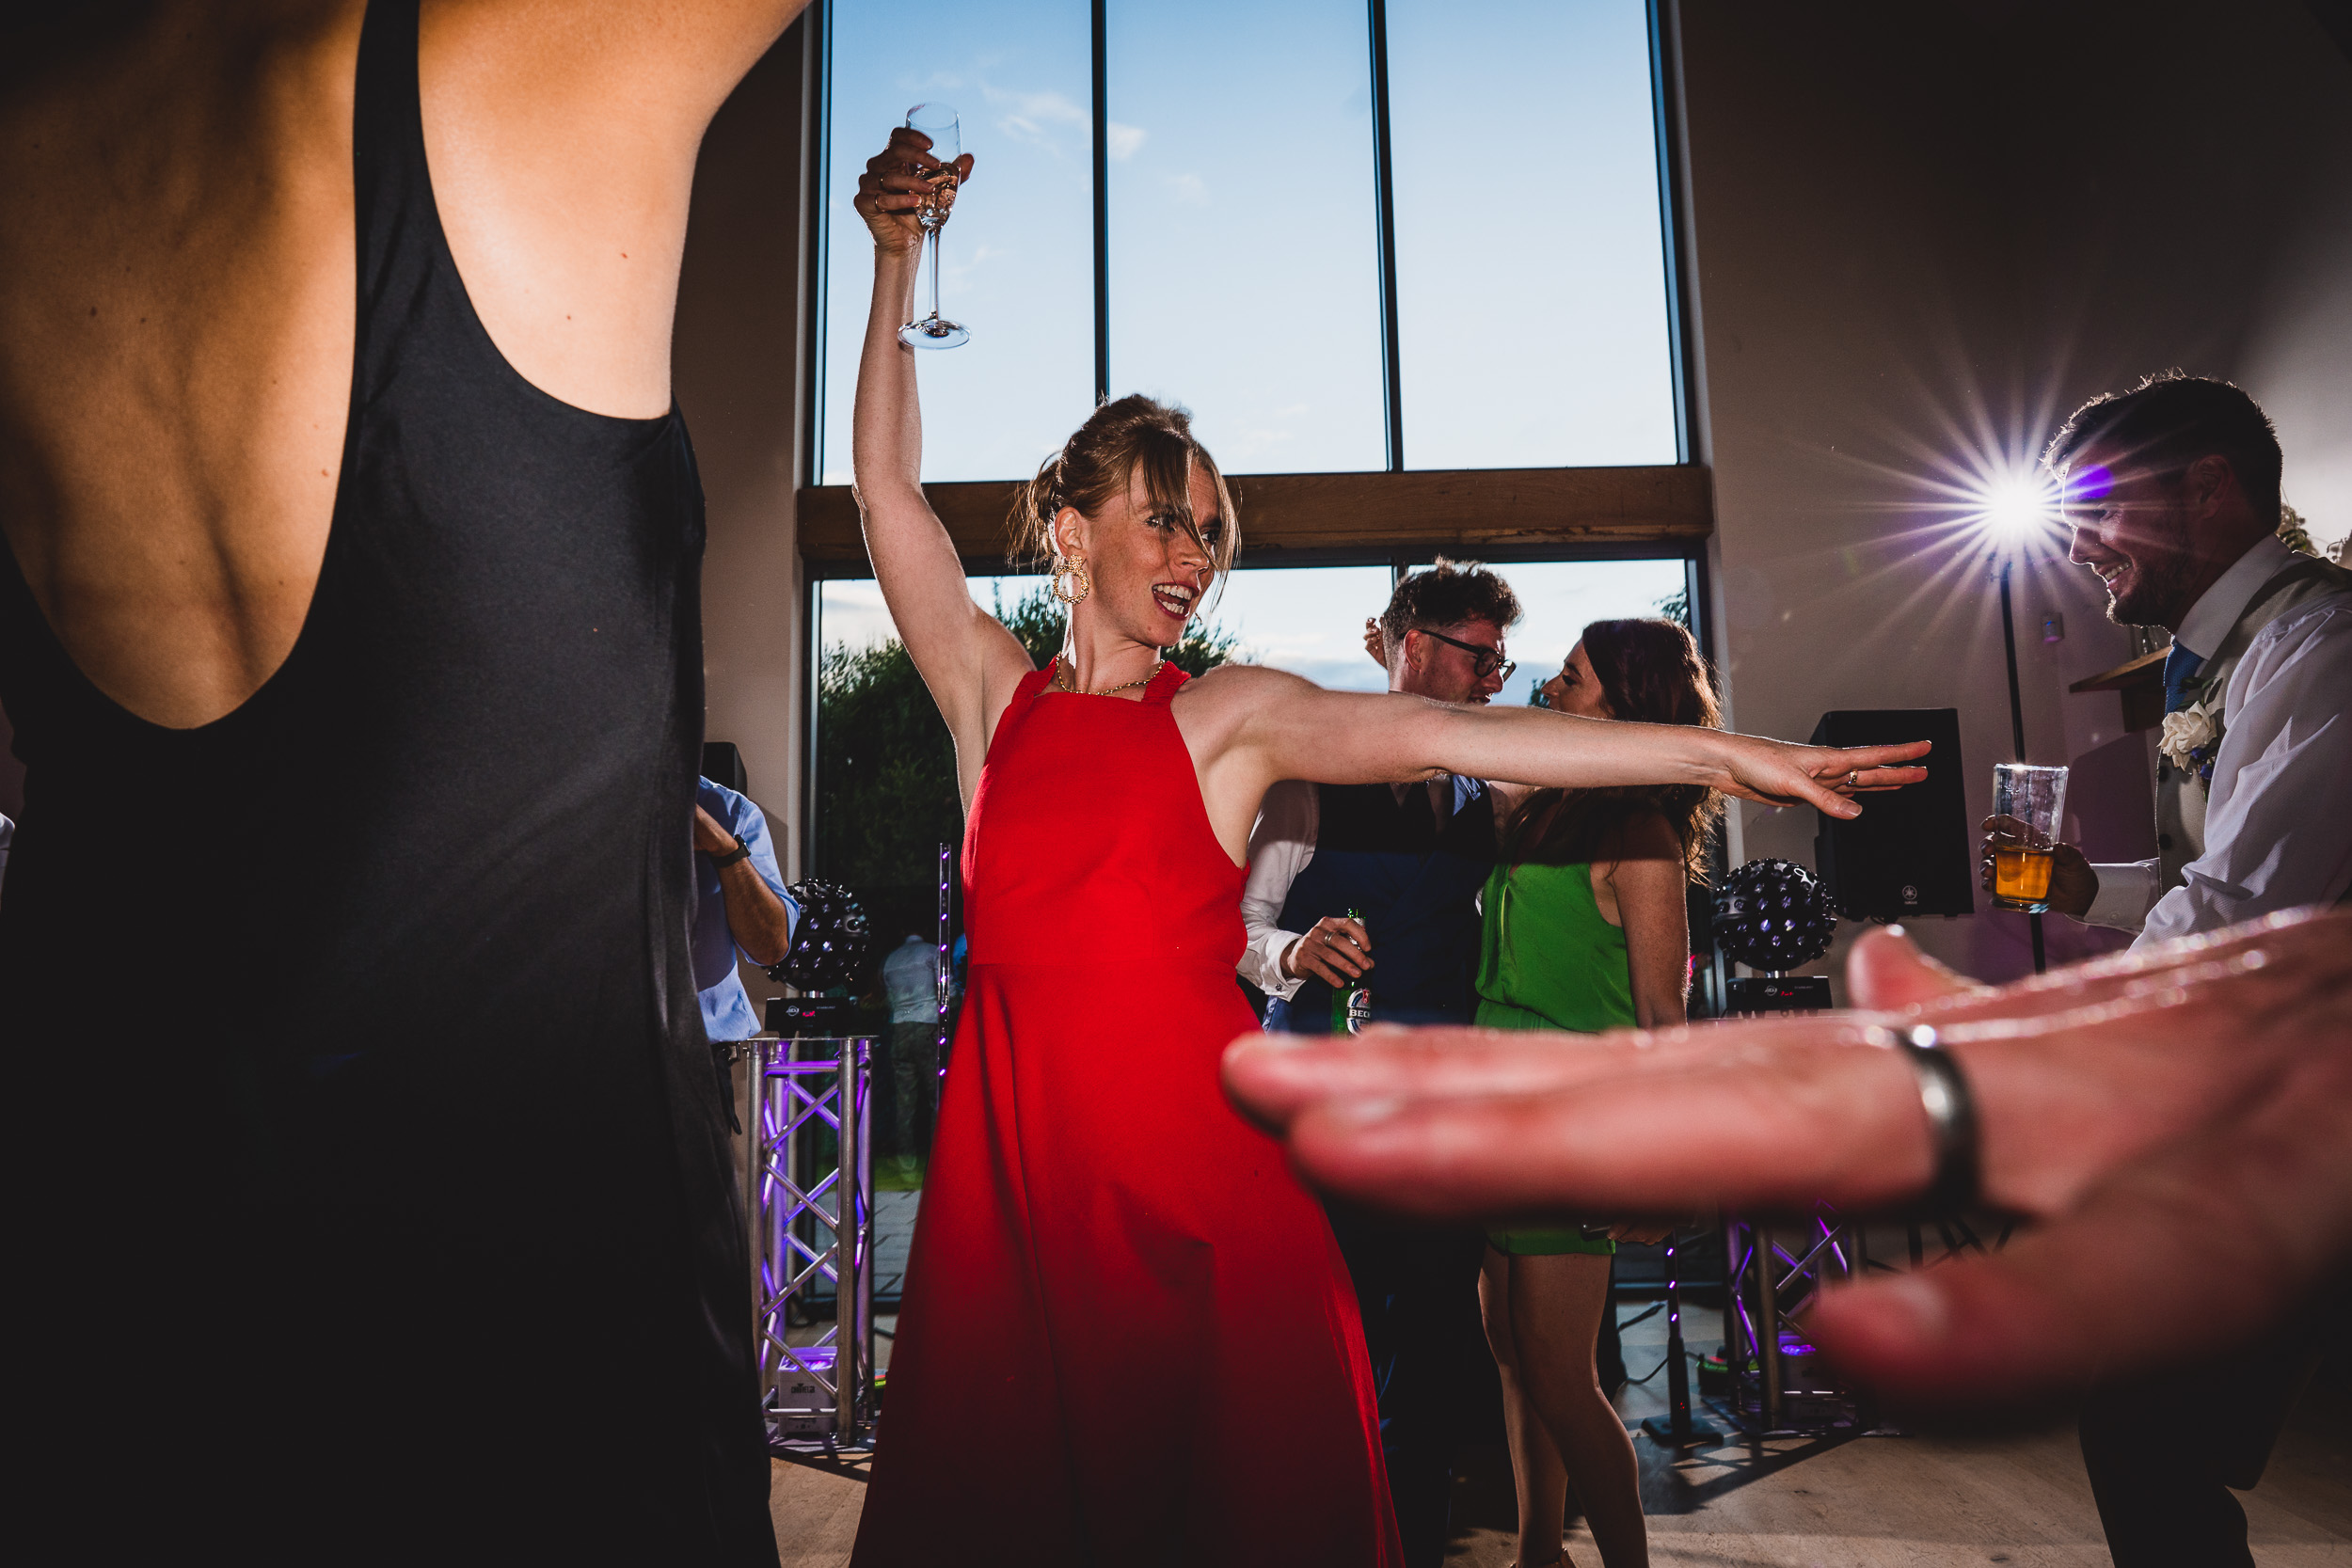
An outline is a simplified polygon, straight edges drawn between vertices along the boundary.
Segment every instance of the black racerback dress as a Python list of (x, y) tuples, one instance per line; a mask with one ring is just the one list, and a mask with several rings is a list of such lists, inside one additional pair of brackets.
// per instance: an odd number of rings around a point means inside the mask
[(541, 393), (506, 364), (474, 313), (438, 224), (417, 92), (417, 0), (375, 0), (359, 45), (355, 118), (358, 314), (347, 431), (329, 540), (309, 616), (285, 664), (239, 709), (194, 731), (135, 718), (90, 685), (52, 635), (9, 552), (0, 547), (0, 689), (27, 773), (27, 804), (0, 905), (0, 1061), (7, 1063), (7, 1206), (15, 1346), (8, 1386), (19, 1540), (47, 1517), (103, 1559), (210, 1547), (243, 1560), (774, 1563), (766, 1454), (751, 1376), (748, 1293), (720, 1095), (689, 964), (691, 812), (701, 729), (700, 487), (682, 420), (600, 417)]

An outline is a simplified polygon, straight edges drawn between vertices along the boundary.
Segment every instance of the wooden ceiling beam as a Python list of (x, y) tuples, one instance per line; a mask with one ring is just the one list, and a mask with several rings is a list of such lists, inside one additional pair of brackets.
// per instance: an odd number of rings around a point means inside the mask
[[(1248, 475), (1231, 477), (1241, 519), (1244, 561), (1257, 565), (1294, 552), (1439, 550), (1466, 554), (1555, 545), (1616, 546), (1702, 540), (1713, 531), (1711, 476), (1703, 466)], [(930, 484), (925, 490), (966, 561), (1003, 561), (1008, 546), (1008, 520), (1018, 484), (995, 482)], [(827, 485), (799, 491), (799, 544), (810, 562), (845, 562), (864, 560), (857, 509), (849, 486)]]

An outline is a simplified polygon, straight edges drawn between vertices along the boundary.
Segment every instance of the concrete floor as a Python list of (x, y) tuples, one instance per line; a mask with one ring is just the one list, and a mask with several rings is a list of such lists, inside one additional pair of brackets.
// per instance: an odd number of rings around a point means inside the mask
[[(1655, 1568), (1843, 1568), (1886, 1564), (1931, 1568), (1994, 1563), (2026, 1565), (2103, 1564), (2108, 1560), (2071, 1428), (1999, 1437), (1929, 1435), (1733, 1444), (1677, 1455), (1637, 1433), (1641, 1417), (1664, 1411), (1664, 1374), (1621, 1392), (1617, 1406), (1636, 1432)], [(2352, 1566), (2352, 1441), (2340, 1418), (2344, 1389), (2315, 1385), (2292, 1421), (2260, 1489), (2244, 1496), (2256, 1560), (2265, 1568)], [(771, 1503), (786, 1568), (838, 1568), (847, 1562), (864, 1497), (866, 1461), (776, 1460)], [(1515, 1513), (1506, 1455), (1499, 1446), (1465, 1455), (1449, 1568), (1504, 1568), (1516, 1560)], [(1625, 1331), (1627, 1361), (1636, 1377), (1657, 1365), (1663, 1352), (1663, 1319), (1654, 1318)], [(1570, 1561), (1597, 1568), (1599, 1559), (1580, 1523), (1567, 1535)], [(1685, 1323), (1692, 1344), (1714, 1343), (1710, 1315), (1693, 1309)]]

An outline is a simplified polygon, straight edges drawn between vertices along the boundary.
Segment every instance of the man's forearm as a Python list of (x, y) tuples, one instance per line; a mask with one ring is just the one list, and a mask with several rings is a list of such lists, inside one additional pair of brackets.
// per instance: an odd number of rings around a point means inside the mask
[(756, 962), (765, 965), (780, 962), (790, 949), (790, 911), (748, 858), (718, 869), (728, 925), (737, 945)]

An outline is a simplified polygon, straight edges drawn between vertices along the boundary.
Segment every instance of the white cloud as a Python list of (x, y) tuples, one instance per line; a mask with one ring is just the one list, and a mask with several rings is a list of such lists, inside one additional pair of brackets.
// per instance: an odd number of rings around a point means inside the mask
[(1106, 150), (1108, 158), (1114, 161), (1126, 161), (1137, 151), (1147, 138), (1149, 133), (1142, 128), (1111, 121), (1106, 123)]
[(1066, 96), (1057, 91), (1023, 92), (983, 85), (982, 90), (986, 101), (996, 115), (996, 128), (1010, 139), (1031, 143), (1057, 151), (1062, 150), (1057, 133), (1073, 130), (1084, 134), (1089, 121), (1087, 112)]
[(1211, 203), (1203, 180), (1196, 173), (1188, 172), (1168, 177), (1165, 182), (1179, 201), (1192, 205), (1205, 207)]

